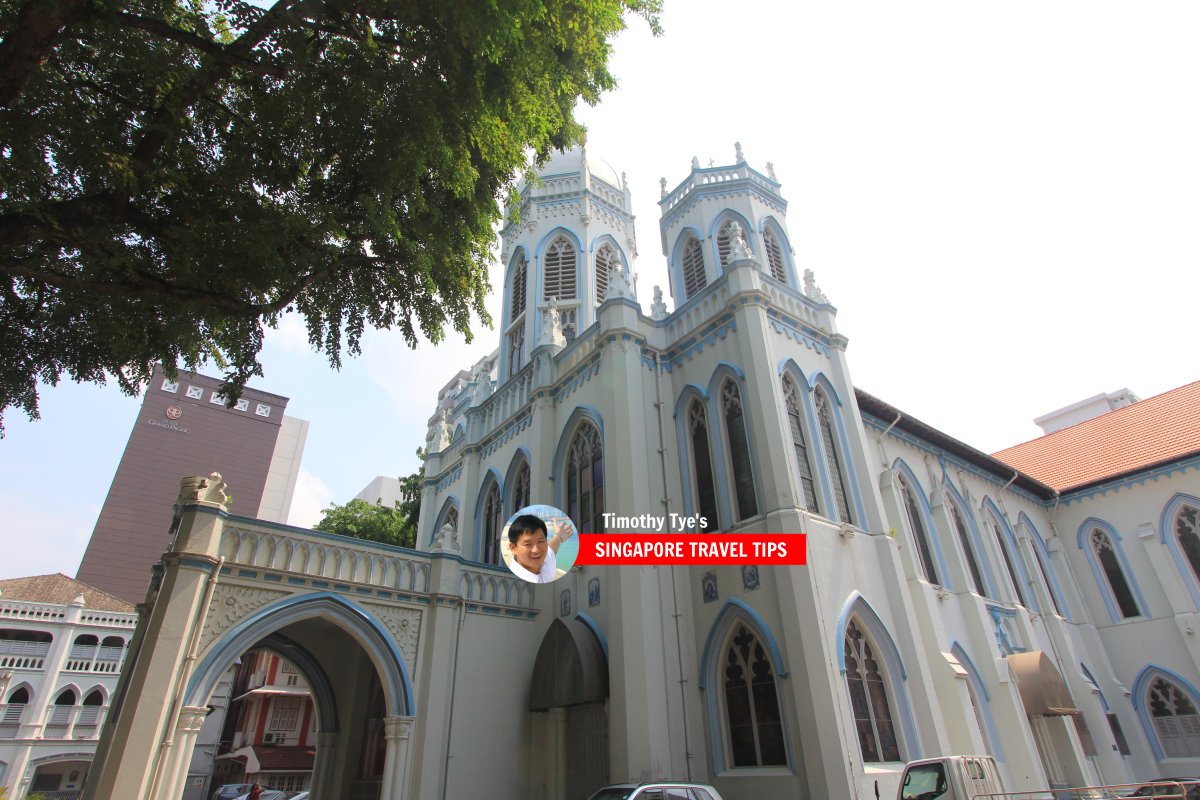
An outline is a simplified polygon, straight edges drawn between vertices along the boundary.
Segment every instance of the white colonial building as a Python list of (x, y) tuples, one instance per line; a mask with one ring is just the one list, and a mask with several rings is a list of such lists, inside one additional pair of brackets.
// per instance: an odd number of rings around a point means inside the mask
[[(185, 760), (220, 676), (245, 651), (260, 647), (290, 659), (312, 687), (317, 728), (314, 797), (581, 799), (603, 782), (663, 778), (712, 782), (727, 800), (893, 797), (904, 761), (937, 754), (991, 752), (1013, 790), (1200, 774), (1200, 383), (1120, 407), (992, 457), (855, 388), (834, 307), (794, 259), (779, 182), (747, 164), (739, 151), (732, 166), (700, 168), (662, 197), (661, 245), (669, 267), (673, 312), (656, 288), (645, 310), (635, 297), (637, 252), (627, 186), (617, 170), (576, 150), (553, 158), (521, 198), (520, 221), (503, 230), (504, 300), (497, 350), (446, 384), (430, 423), (418, 549), (414, 552), (233, 516), (224, 507), (220, 481), (197, 479), (183, 488), (171, 548), (150, 595), (122, 716), (111, 726), (86, 797), (173, 798), (183, 781)], [(585, 533), (603, 533), (603, 513), (705, 516), (707, 533), (807, 533), (808, 567), (578, 567), (553, 585), (517, 581), (500, 562), (499, 531), (515, 510), (531, 502), (564, 508)]]
[(77, 798), (81, 793), (136, 622), (135, 607), (101, 591), (60, 574), (0, 580), (0, 720), (0, 784), (13, 799), (35, 792), (46, 798)]

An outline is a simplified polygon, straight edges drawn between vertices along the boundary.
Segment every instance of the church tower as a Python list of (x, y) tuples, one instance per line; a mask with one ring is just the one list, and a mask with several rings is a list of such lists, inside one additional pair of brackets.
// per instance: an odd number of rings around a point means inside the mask
[(740, 143), (735, 146), (736, 163), (732, 166), (702, 168), (695, 157), (689, 176), (671, 192), (666, 191), (666, 178), (662, 179), (661, 217), (660, 224), (663, 253), (668, 259), (670, 288), (677, 309), (726, 272), (737, 227), (765, 275), (796, 290), (801, 288), (786, 232), (786, 202), (779, 193), (780, 184), (775, 178), (773, 166), (768, 162), (766, 176), (747, 165)]
[(613, 268), (620, 270), (632, 287), (636, 246), (631, 200), (625, 178), (606, 162), (588, 156), (583, 146), (555, 154), (539, 171), (539, 185), (521, 187), (519, 222), (508, 224), (502, 231), (502, 259), (505, 269), (498, 382), (502, 383), (525, 366), (537, 345), (568, 343), (597, 320), (598, 306), (604, 301)]

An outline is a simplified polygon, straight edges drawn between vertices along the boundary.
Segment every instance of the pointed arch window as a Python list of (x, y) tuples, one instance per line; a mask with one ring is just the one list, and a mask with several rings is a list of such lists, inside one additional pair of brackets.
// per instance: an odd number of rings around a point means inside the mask
[(527, 265), (524, 252), (522, 251), (517, 254), (513, 274), (511, 301), (510, 306), (511, 310), (510, 319), (515, 320), (525, 311), (527, 299)]
[(480, 553), (481, 561), (488, 564), (500, 564), (499, 538), (502, 522), (501, 498), (498, 484), (493, 479), (490, 483), (483, 503), (482, 514)]
[(865, 763), (901, 761), (888, 690), (871, 642), (865, 635), (856, 619), (852, 619), (847, 627), (844, 648), (847, 682), (863, 760)]
[(688, 406), (687, 419), (688, 432), (695, 478), (695, 493), (698, 513), (705, 519), (705, 524), (699, 529), (704, 533), (719, 527), (717, 513), (715, 486), (712, 467), (708, 425), (704, 405), (698, 398), (694, 398)]
[(778, 237), (772, 228), (768, 226), (763, 230), (763, 243), (771, 276), (780, 282), (786, 282), (787, 276), (783, 251)]
[(913, 488), (907, 479), (902, 473), (897, 473), (896, 479), (901, 491), (907, 519), (919, 557), (920, 567), (926, 580), (932, 584), (939, 584), (934, 555), (921, 511), (918, 499)]
[(531, 470), (527, 461), (522, 461), (516, 473), (515, 477), (513, 493), (513, 511), (524, 508), (530, 504)]
[(607, 292), (611, 270), (615, 267), (619, 269), (621, 265), (620, 257), (614, 247), (606, 242), (598, 251), (595, 260), (595, 301), (597, 306), (603, 303)]
[(1156, 734), (1165, 757), (1200, 757), (1200, 716), (1194, 703), (1178, 686), (1162, 677), (1157, 677), (1147, 691), (1147, 707)]
[(985, 511), (986, 525), (991, 529), (1006, 568), (1007, 573), (1014, 588), (1018, 602), (1025, 607), (1030, 607), (1016, 568), (1013, 554), (1011, 553), (1001, 524), (990, 511)]
[[(719, 229), (717, 236), (717, 244), (719, 259), (719, 268), (723, 272), (728, 263), (730, 253), (732, 245), (732, 226), (737, 220), (731, 218), (723, 222)], [(745, 227), (741, 225), (744, 237), (749, 245), (749, 237)]]
[(786, 752), (779, 698), (772, 664), (762, 643), (745, 625), (739, 623), (735, 628), (724, 653), (722, 679), (724, 707), (728, 736), (729, 762), (735, 767), (786, 765)]
[(567, 512), (581, 533), (603, 533), (604, 484), (603, 479), (603, 451), (598, 429), (589, 422), (583, 422), (575, 433), (569, 449), (566, 477)]
[(684, 286), (685, 298), (690, 298), (706, 286), (706, 276), (702, 249), (698, 240), (694, 237), (690, 237), (684, 246), (681, 259), (681, 269)]
[(758, 514), (752, 465), (742, 403), (737, 385), (733, 378), (727, 378), (722, 385), (720, 396), (721, 411), (725, 421), (726, 437), (729, 446), (730, 464), (734, 484), (736, 505), (734, 520), (743, 520)]
[(524, 359), (525, 335), (523, 320), (510, 333), (508, 339), (508, 344), (509, 376), (515, 375), (523, 365)]
[(966, 561), (974, 589), (979, 596), (987, 597), (982, 571), (962, 514), (954, 502), (949, 501), (946, 505), (950, 519)]
[(102, 692), (98, 689), (93, 689), (85, 698), (72, 734), (77, 738), (93, 738), (96, 734), (100, 715), (104, 701)]
[[(1038, 542), (1031, 542), (1035, 560), (1041, 574), (1044, 584), (1046, 588), (1046, 592), (1056, 613), (1060, 616), (1064, 616), (1059, 600), (1052, 581), (1050, 572), (1043, 556), (1042, 548), (1040, 547)], [(1039, 534), (1033, 533), (1033, 537)]]
[(840, 521), (853, 523), (849, 505), (845, 475), (836, 444), (836, 434), (829, 401), (824, 391), (819, 388), (815, 393), (814, 399), (825, 459), (828, 466), (834, 497)]
[(812, 468), (802, 421), (800, 397), (796, 386), (789, 374), (783, 377), (783, 389), (786, 409), (789, 422), (789, 428), (796, 459), (806, 509), (820, 514)]
[(1174, 519), (1173, 530), (1181, 550), (1188, 562), (1196, 580), (1200, 583), (1200, 510), (1189, 504), (1182, 504)]
[(576, 275), (577, 259), (575, 246), (564, 236), (559, 236), (550, 244), (543, 258), (544, 301), (554, 298), (560, 301), (576, 299)]
[(0, 716), (0, 738), (15, 738), (19, 735), (20, 725), (26, 708), (30, 701), (30, 693), (27, 687), (23, 686), (11, 692)]
[(1089, 538), (1090, 544), (1097, 557), (1104, 579), (1120, 614), (1123, 619), (1140, 616), (1141, 612), (1134, 597), (1133, 592), (1123, 570), (1112, 541), (1104, 530), (1098, 527), (1092, 530)]
[(50, 739), (64, 738), (68, 730), (73, 712), (78, 699), (75, 691), (69, 688), (59, 693), (51, 707), (44, 730), (44, 737)]

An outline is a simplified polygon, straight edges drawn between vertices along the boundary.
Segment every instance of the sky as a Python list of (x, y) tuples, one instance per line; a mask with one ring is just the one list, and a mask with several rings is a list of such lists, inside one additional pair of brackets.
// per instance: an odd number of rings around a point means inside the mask
[[(1200, 3), (1045, 0), (1000, 3), (860, 0), (851, 3), (666, 0), (662, 36), (655, 39), (638, 19), (617, 39), (611, 64), (621, 86), (579, 116), (589, 127), (588, 152), (627, 174), (637, 215), (639, 300), (648, 313), (652, 285), (668, 285), (658, 229), (659, 178), (673, 188), (687, 177), (692, 157), (718, 166), (733, 163), (735, 141), (761, 173), (772, 161), (788, 205), (787, 229), (798, 268), (814, 270), (817, 282), (838, 310), (837, 329), (849, 338), (848, 361), (856, 386), (987, 453), (1039, 436), (1033, 418), (1087, 397), (1127, 387), (1143, 399), (1200, 378), (1200, 102)], [(300, 321), (290, 318), (268, 336), (258, 388), (292, 398), (286, 413), (311, 422), (290, 522), (310, 526), (331, 501), (346, 502), (377, 476), (413, 473), (439, 387), (497, 346), (498, 334), (480, 326), (471, 345), (452, 333), (445, 344), (408, 350), (399, 334), (373, 331), (364, 338), (364, 353), (335, 372), (307, 345)], [(0, 445), (0, 578), (58, 572), (74, 575), (141, 403), (110, 386), (64, 384), (42, 390), (40, 421), (9, 409)], [(498, 319), (499, 296), (492, 294), (489, 310)], [(503, 283), (496, 263), (491, 285)]]

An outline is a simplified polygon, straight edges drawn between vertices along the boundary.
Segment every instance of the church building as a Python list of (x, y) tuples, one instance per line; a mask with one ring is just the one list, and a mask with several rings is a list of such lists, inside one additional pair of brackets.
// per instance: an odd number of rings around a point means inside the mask
[[(441, 390), (429, 425), (419, 537), (415, 552), (231, 515), (220, 476), (185, 481), (172, 525), (173, 543), (153, 584), (85, 797), (177, 798), (193, 740), (218, 677), (246, 651), (265, 648), (295, 663), (314, 694), (316, 738), (313, 797), (581, 800), (607, 782), (665, 779), (711, 783), (726, 800), (894, 798), (905, 761), (942, 754), (992, 754), (1010, 790), (1130, 782), (1200, 772), (1200, 383), (1125, 405), (991, 457), (855, 387), (834, 307), (794, 258), (780, 182), (746, 163), (739, 148), (733, 165), (692, 169), (682, 184), (662, 190), (660, 232), (674, 310), (655, 286), (646, 312), (638, 300), (634, 225), (627, 182), (618, 171), (579, 148), (553, 157), (521, 195), (519, 220), (502, 230), (503, 304), (495, 352), (461, 371)], [(554, 584), (527, 584), (503, 566), (499, 533), (514, 512), (533, 503), (562, 508), (585, 535), (606, 532), (605, 514), (703, 517), (692, 533), (806, 533), (808, 566), (575, 567)]]

